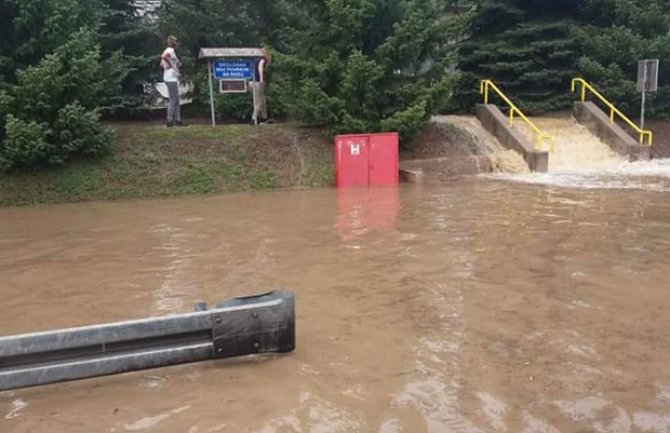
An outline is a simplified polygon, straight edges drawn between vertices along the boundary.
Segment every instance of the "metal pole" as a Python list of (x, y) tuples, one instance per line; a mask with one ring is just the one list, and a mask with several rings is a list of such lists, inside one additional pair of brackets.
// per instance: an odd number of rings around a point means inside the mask
[(215, 115), (214, 96), (213, 86), (212, 79), (213, 71), (212, 64), (212, 60), (208, 58), (208, 78), (209, 84), (210, 102), (211, 116), (212, 126), (215, 127), (216, 125)]
[(645, 117), (646, 94), (647, 81), (648, 77), (646, 64), (643, 64), (643, 71), (642, 86), (641, 109), (641, 115), (640, 119), (641, 125), (641, 129), (644, 129)]
[(255, 126), (259, 125), (258, 124), (258, 120), (257, 111), (258, 113), (257, 104), (258, 104), (257, 97), (257, 91), (256, 86), (260, 85), (256, 81), (256, 73), (255, 58), (252, 62), (252, 82), (253, 84), (252, 89), (253, 111), (254, 109), (252, 116)]
[(643, 88), (642, 92), (641, 113), (641, 129), (644, 129), (645, 125), (645, 114), (646, 96), (646, 92), (644, 88)]

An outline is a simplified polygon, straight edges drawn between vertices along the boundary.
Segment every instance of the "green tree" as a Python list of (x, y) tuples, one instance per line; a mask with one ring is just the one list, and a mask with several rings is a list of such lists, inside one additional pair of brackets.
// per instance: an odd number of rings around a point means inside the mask
[[(570, 79), (576, 76), (582, 76), (603, 90), (606, 95), (631, 115), (639, 111), (639, 95), (635, 89), (637, 61), (643, 58), (661, 58), (660, 83), (666, 83), (670, 78), (670, 68), (664, 67), (670, 60), (670, 3), (663, 0), (566, 0), (561, 2), (550, 0), (475, 0), (469, 14), (467, 29), (459, 46), (458, 67), (462, 74), (455, 100), (459, 110), (471, 110), (481, 99), (478, 93), (478, 80), (493, 79), (526, 111), (536, 113), (569, 107), (574, 99), (569, 93)], [(651, 96), (650, 115), (662, 116), (670, 114), (670, 86), (662, 86), (657, 94)]]
[(447, 14), (449, 2), (434, 0), (317, 0), (284, 0), (276, 6), (282, 13), (283, 34), (272, 39), (281, 53), (275, 56), (271, 87), (274, 98), (272, 102), (303, 122), (327, 126), (333, 133), (373, 131), (390, 128), (399, 130), (405, 140), (410, 138), (425, 121), (436, 103), (447, 95), (451, 87), (451, 75), (447, 73), (445, 61), (450, 39), (454, 37)]
[(98, 107), (120, 91), (120, 83), (126, 75), (126, 69), (118, 53), (102, 59), (96, 31), (103, 13), (99, 3), (91, 0), (1, 0), (0, 74), (2, 78), (0, 89), (0, 168), (5, 169), (42, 163), (61, 163), (74, 154), (100, 154), (108, 145), (112, 136), (98, 124)]
[(135, 113), (143, 108), (147, 102), (144, 88), (146, 84), (156, 81), (160, 78), (159, 58), (161, 46), (157, 33), (157, 25), (151, 16), (141, 14), (138, 9), (137, 2), (133, 0), (103, 0), (101, 18), (98, 32), (100, 36), (101, 54), (103, 61), (113, 58), (120, 63), (114, 66), (122, 71), (123, 77), (121, 81), (120, 88), (110, 94), (103, 104), (103, 113), (127, 115)]
[(580, 0), (555, 1), (551, 0), (479, 0), (470, 14), (464, 39), (459, 44), (458, 67), (462, 74), (456, 98), (460, 110), (468, 110), (481, 100), (478, 83), (481, 79), (492, 79), (525, 110), (536, 113), (567, 107), (570, 103), (569, 85), (577, 70), (577, 60), (581, 52), (579, 42), (572, 30), (577, 22)]
[(170, 35), (176, 35), (180, 42), (180, 51), (182, 60), (185, 64), (187, 74), (196, 73), (195, 67), (200, 47), (226, 47), (259, 46), (261, 42), (260, 37), (260, 27), (257, 14), (253, 7), (253, 3), (249, 1), (223, 0), (164, 0), (159, 13), (159, 29), (162, 39), (166, 39)]
[[(164, 0), (159, 13), (159, 31), (163, 40), (172, 34), (179, 38), (178, 54), (183, 64), (182, 71), (184, 78), (195, 85), (194, 100), (197, 105), (209, 108), (209, 94), (206, 68), (204, 62), (197, 61), (200, 48), (207, 47), (259, 47), (268, 39), (267, 34), (271, 32), (275, 16), (272, 2), (261, 0), (238, 1), (234, 0)], [(246, 121), (251, 115), (252, 105), (249, 95), (221, 95), (217, 93), (215, 97), (216, 111), (218, 115)]]
[(611, 100), (615, 101), (626, 112), (635, 118), (640, 106), (640, 94), (636, 91), (637, 61), (646, 58), (659, 58), (661, 62), (658, 93), (649, 95), (648, 109), (651, 116), (670, 116), (670, 66), (670, 3), (662, 0), (638, 0), (634, 1), (616, 0), (589, 0), (582, 3), (581, 11), (586, 24), (575, 29), (575, 34), (583, 48), (583, 54), (577, 61), (579, 71), (584, 77), (598, 86)]
[(71, 34), (83, 27), (95, 28), (103, 13), (97, 0), (0, 0), (0, 77), (6, 86), (16, 81), (16, 71), (35, 64), (47, 54), (52, 52), (70, 39)]

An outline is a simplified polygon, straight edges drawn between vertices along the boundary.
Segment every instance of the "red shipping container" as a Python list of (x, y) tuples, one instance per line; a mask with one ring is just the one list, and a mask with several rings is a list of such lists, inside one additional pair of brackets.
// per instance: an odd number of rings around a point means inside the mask
[(375, 134), (341, 135), (335, 138), (336, 187), (379, 185), (397, 185), (399, 180), (399, 167), (398, 163), (399, 143), (398, 133), (379, 133)]

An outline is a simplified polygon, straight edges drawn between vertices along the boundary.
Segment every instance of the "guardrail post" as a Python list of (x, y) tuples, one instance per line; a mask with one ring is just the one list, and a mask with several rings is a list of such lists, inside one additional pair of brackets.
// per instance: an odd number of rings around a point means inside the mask
[(271, 352), (286, 353), (295, 350), (295, 294), (278, 291), (258, 296), (238, 298), (217, 304), (212, 310), (206, 310), (204, 303), (198, 303), (196, 312), (185, 314), (11, 336), (0, 337), (0, 392), (15, 389), (180, 364)]

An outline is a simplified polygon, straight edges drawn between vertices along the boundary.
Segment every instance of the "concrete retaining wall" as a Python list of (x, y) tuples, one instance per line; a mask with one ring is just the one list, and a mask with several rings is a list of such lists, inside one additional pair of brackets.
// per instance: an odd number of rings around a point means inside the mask
[(629, 157), (631, 162), (650, 159), (650, 147), (641, 145), (618, 125), (611, 123), (608, 115), (592, 102), (575, 102), (573, 108), (574, 117), (580, 123), (586, 126), (591, 132), (597, 136), (614, 151), (621, 155)]
[(448, 179), (464, 175), (472, 175), (482, 173), (490, 173), (494, 171), (494, 167), (489, 156), (469, 156), (467, 157), (458, 157), (436, 158), (424, 160), (404, 161), (400, 163), (400, 177), (403, 182), (414, 183), (421, 183), (425, 181), (427, 177), (434, 179)]
[(520, 132), (509, 127), (509, 120), (495, 105), (487, 104), (479, 104), (476, 109), (477, 117), (484, 127), (499, 140), (501, 144), (510, 149), (517, 151), (522, 155), (532, 171), (539, 172), (548, 172), (548, 160), (549, 154), (545, 151), (538, 151)]

